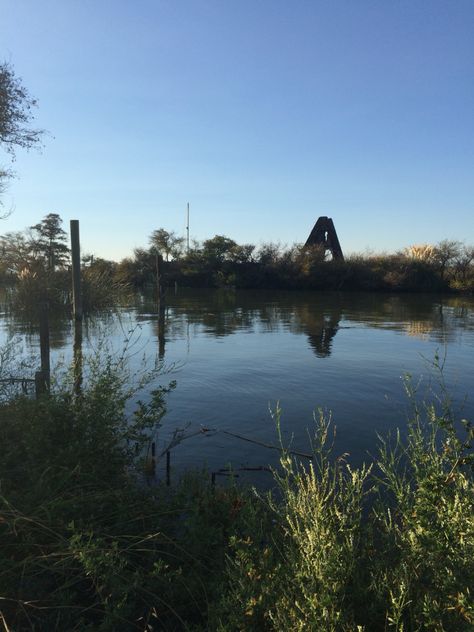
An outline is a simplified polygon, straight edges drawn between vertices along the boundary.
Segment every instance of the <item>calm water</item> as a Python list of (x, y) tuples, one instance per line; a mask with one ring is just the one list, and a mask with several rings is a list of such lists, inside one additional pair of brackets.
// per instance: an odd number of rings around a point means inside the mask
[[(143, 299), (132, 309), (123, 309), (118, 316), (90, 322), (85, 329), (85, 349), (96, 349), (99, 337), (107, 336), (118, 350), (131, 330), (133, 342), (129, 351), (132, 365), (138, 367), (144, 352), (150, 360), (158, 353), (167, 366), (175, 366), (173, 374), (160, 377), (162, 384), (175, 378), (178, 387), (169, 397), (169, 412), (165, 418), (160, 440), (163, 446), (175, 429), (186, 427), (189, 434), (203, 426), (217, 430), (210, 436), (198, 436), (186, 441), (174, 450), (172, 465), (177, 469), (206, 465), (215, 470), (231, 462), (234, 467), (263, 465), (275, 462), (275, 452), (226, 435), (223, 431), (237, 433), (259, 441), (276, 443), (275, 427), (269, 411), (279, 401), (283, 410), (282, 425), (285, 442), (291, 440), (296, 449), (307, 450), (313, 412), (321, 407), (331, 412), (337, 430), (336, 453), (350, 452), (353, 463), (359, 463), (376, 449), (376, 433), (385, 434), (404, 423), (407, 406), (402, 377), (409, 372), (417, 382), (422, 377), (421, 391), (439, 390), (430, 364), (438, 352), (444, 361), (444, 379), (463, 417), (474, 419), (474, 406), (472, 361), (474, 348), (474, 300), (468, 298), (377, 294), (181, 290), (168, 297), (164, 318), (160, 322), (153, 304)], [(52, 330), (53, 359), (71, 357), (72, 338), (70, 324), (63, 323)], [(38, 337), (2, 315), (2, 337), (18, 332), (30, 347), (37, 350)]]

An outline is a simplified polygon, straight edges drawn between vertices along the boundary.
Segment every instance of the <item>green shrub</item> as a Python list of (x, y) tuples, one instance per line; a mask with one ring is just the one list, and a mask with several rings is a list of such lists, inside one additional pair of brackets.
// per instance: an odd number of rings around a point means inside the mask
[(266, 521), (252, 520), (243, 535), (232, 538), (227, 589), (216, 611), (214, 625), (217, 630), (331, 630), (466, 631), (474, 629), (474, 602), (472, 592), (474, 584), (474, 486), (471, 445), (473, 430), (466, 421), (467, 438), (463, 442), (458, 436), (448, 409), (438, 413), (432, 405), (423, 410), (416, 409), (405, 442), (400, 439), (392, 450), (383, 442), (380, 459), (371, 467), (354, 470), (343, 460), (330, 461), (327, 449), (328, 425), (322, 417), (318, 423), (314, 455), (311, 465), (304, 467), (284, 452), (281, 461), (281, 473), (275, 473), (279, 491), (276, 501), (271, 495), (264, 498)]

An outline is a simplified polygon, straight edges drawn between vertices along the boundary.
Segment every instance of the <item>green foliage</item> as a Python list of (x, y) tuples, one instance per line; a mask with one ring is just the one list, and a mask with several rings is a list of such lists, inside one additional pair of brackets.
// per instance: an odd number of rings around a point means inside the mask
[(219, 630), (354, 630), (358, 600), (364, 592), (364, 567), (357, 562), (363, 556), (366, 543), (365, 527), (362, 522), (362, 510), (370, 468), (353, 471), (343, 460), (331, 464), (326, 446), (329, 425), (322, 414), (318, 419), (312, 461), (305, 467), (297, 463), (284, 449), (281, 458), (281, 472), (274, 472), (278, 487), (277, 500), (270, 495), (266, 499), (267, 514), (272, 517), (272, 522), (259, 529), (254, 525), (245, 538), (233, 538), (232, 545), (234, 549), (229, 568), (230, 580), (228, 592), (222, 603), (224, 614), (219, 616)]
[(461, 422), (466, 437), (462, 440), (456, 430), (451, 410), (444, 400), (440, 411), (432, 404), (421, 409), (415, 404), (406, 442), (399, 441), (393, 450), (383, 443), (379, 462), (381, 487), (390, 497), (381, 496), (374, 511), (374, 526), (380, 539), (381, 550), (395, 563), (388, 565), (375, 564), (373, 582), (376, 598), (382, 601), (388, 600), (386, 619), (394, 629), (472, 630), (474, 626), (474, 601), (471, 592), (474, 581), (474, 481), (473, 473), (474, 455), (471, 448), (474, 432), (470, 423), (465, 420)]
[(226, 490), (214, 490), (205, 475), (188, 477), (171, 490), (158, 485), (148, 489), (143, 473), (143, 456), (151, 438), (163, 421), (166, 394), (175, 384), (157, 389), (130, 412), (130, 404), (144, 388), (148, 375), (134, 380), (124, 367), (123, 356), (115, 360), (107, 356), (105, 360), (93, 359), (87, 369), (84, 389), (80, 395), (73, 395), (73, 374), (58, 386), (52, 395), (36, 401), (24, 397), (4, 398), (0, 406), (0, 440), (3, 452), (0, 466), (0, 617), (6, 629), (59, 630), (180, 630), (206, 626), (208, 605), (218, 591), (224, 567), (227, 541), (240, 512), (249, 500), (234, 485)]
[[(115, 274), (116, 268), (115, 263), (97, 258), (89, 266), (82, 268), (82, 287), (83, 309), (85, 314), (91, 314), (99, 311), (103, 312), (116, 306), (127, 304), (131, 297), (131, 286), (126, 282), (120, 281)], [(69, 287), (71, 284), (70, 278), (68, 279)], [(68, 294), (68, 303), (71, 300)]]
[[(140, 595), (145, 589), (136, 585), (137, 564), (145, 562), (142, 543), (147, 511), (160, 512), (136, 486), (133, 471), (140, 448), (159, 424), (165, 411), (164, 398), (168, 388), (157, 389), (147, 404), (138, 404), (132, 419), (125, 415), (125, 406), (135, 391), (127, 385), (127, 376), (109, 357), (101, 367), (92, 366), (88, 386), (82, 395), (74, 397), (66, 384), (55, 393), (38, 401), (20, 397), (4, 402), (0, 409), (0, 441), (4, 449), (0, 466), (0, 521), (1, 541), (0, 588), (2, 617), (15, 629), (85, 629), (90, 621), (101, 621), (100, 629), (112, 629), (135, 608), (139, 610)], [(158, 546), (150, 530), (146, 548), (150, 550)]]
[(13, 157), (18, 147), (28, 149), (35, 145), (39, 142), (42, 132), (31, 128), (30, 125), (33, 119), (32, 110), (38, 103), (31, 96), (20, 80), (15, 74), (11, 65), (4, 61), (0, 66), (0, 143)]
[[(0, 145), (14, 161), (17, 148), (28, 149), (39, 144), (43, 131), (30, 127), (33, 120), (33, 110), (37, 104), (36, 100), (32, 97), (22, 83), (21, 79), (16, 76), (11, 65), (4, 61), (0, 65)], [(0, 195), (5, 191), (7, 179), (14, 175), (11, 169), (0, 167)], [(0, 196), (0, 207), (2, 206), (2, 201)], [(9, 214), (5, 213), (1, 218)]]
[(353, 470), (342, 460), (331, 461), (327, 450), (328, 424), (321, 417), (318, 423), (313, 462), (304, 468), (283, 452), (281, 473), (274, 474), (279, 487), (277, 500), (269, 496), (265, 499), (266, 513), (274, 518), (271, 524), (253, 521), (242, 536), (232, 538), (227, 590), (215, 613), (215, 627), (219, 630), (396, 630), (405, 632), (419, 630), (467, 631), (474, 629), (474, 520), (473, 429), (467, 421), (462, 422), (467, 432), (466, 440), (459, 439), (448, 407), (440, 412), (430, 405), (423, 410), (415, 409), (405, 442), (399, 438), (393, 449), (383, 442), (380, 457), (371, 467)]
[(170, 257), (174, 259), (180, 257), (184, 243), (184, 239), (177, 236), (173, 231), (169, 232), (162, 228), (153, 231), (149, 239), (150, 244), (152, 249), (159, 253), (162, 257), (169, 261)]
[[(201, 243), (194, 243), (189, 252), (172, 254), (173, 260), (160, 262), (160, 272), (164, 285), (172, 285), (176, 281), (179, 285), (201, 287), (273, 288), (328, 290), (405, 291), (410, 292), (423, 291), (474, 290), (474, 250), (457, 242), (444, 241), (437, 245), (429, 247), (429, 256), (419, 256), (420, 247), (412, 247), (402, 253), (360, 256), (354, 255), (342, 260), (327, 259), (321, 247), (308, 247), (296, 244), (288, 248), (280, 244), (264, 243), (257, 249), (251, 244), (240, 245), (228, 237), (218, 235)], [(133, 258), (124, 259), (117, 267), (117, 278), (139, 288), (154, 283), (156, 274), (154, 260), (156, 249), (153, 245), (150, 250), (136, 249)], [(168, 238), (170, 234), (161, 229), (154, 232), (162, 245), (158, 250), (168, 256), (169, 250)]]
[(31, 243), (33, 251), (38, 253), (43, 262), (43, 266), (48, 270), (53, 272), (58, 267), (62, 267), (67, 263), (69, 254), (69, 249), (66, 243), (67, 238), (67, 234), (62, 228), (62, 220), (58, 214), (54, 213), (49, 213), (37, 224), (30, 227), (35, 235)]
[[(50, 312), (64, 317), (72, 311), (72, 282), (71, 273), (66, 266), (69, 256), (69, 249), (66, 243), (67, 235), (61, 226), (63, 222), (58, 214), (50, 213), (39, 223), (31, 227), (29, 232), (8, 233), (0, 237), (0, 274), (4, 274), (13, 288), (10, 306), (14, 312), (24, 314), (29, 320), (36, 321), (43, 304), (47, 304)], [(83, 311), (87, 314), (112, 308), (128, 299), (130, 287), (129, 282), (121, 280), (115, 263), (99, 258), (88, 256), (83, 260), (82, 277)]]

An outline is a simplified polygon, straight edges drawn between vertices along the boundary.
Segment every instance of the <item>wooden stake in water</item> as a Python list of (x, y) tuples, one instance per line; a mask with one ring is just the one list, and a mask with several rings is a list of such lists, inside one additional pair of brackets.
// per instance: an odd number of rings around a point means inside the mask
[(41, 371), (37, 371), (34, 378), (35, 384), (35, 393), (36, 399), (48, 392), (44, 373)]
[(73, 368), (74, 374), (74, 392), (76, 396), (80, 396), (82, 391), (83, 373), (83, 365), (82, 342), (82, 321), (78, 319), (74, 321), (74, 335), (73, 352), (74, 364)]
[(42, 301), (40, 308), (39, 322), (41, 370), (35, 375), (36, 389), (37, 393), (49, 392), (50, 384), (50, 341), (48, 305), (47, 301)]
[(161, 361), (164, 357), (165, 353), (165, 307), (161, 304), (159, 305), (157, 326), (158, 328), (158, 338), (159, 358)]
[(159, 254), (158, 250), (155, 250), (155, 269), (156, 283), (157, 301), (159, 308), (161, 304), (162, 292), (161, 280), (160, 269), (160, 265)]
[(81, 283), (80, 241), (79, 234), (79, 220), (70, 220), (71, 247), (72, 274), (73, 294), (73, 308), (74, 318), (77, 320), (81, 320), (83, 315), (83, 309)]

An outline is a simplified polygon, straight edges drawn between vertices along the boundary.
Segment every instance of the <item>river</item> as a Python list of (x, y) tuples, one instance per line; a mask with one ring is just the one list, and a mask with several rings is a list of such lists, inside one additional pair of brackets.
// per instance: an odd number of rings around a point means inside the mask
[[(437, 355), (443, 365), (442, 376), (459, 416), (474, 419), (473, 369), (474, 335), (474, 301), (471, 297), (394, 294), (203, 290), (180, 289), (167, 295), (166, 308), (160, 320), (153, 302), (141, 296), (133, 307), (122, 308), (116, 314), (93, 319), (84, 325), (84, 348), (89, 353), (99, 348), (98, 340), (106, 338), (118, 351), (129, 336), (132, 340), (128, 350), (132, 367), (138, 370), (145, 355), (149, 362), (157, 355), (169, 372), (157, 378), (161, 384), (176, 379), (177, 387), (168, 397), (168, 411), (158, 438), (158, 450), (165, 446), (176, 429), (184, 427), (189, 435), (205, 427), (213, 431), (196, 435), (172, 450), (172, 472), (204, 466), (216, 471), (230, 463), (234, 469), (275, 464), (278, 453), (233, 435), (239, 435), (263, 443), (277, 444), (275, 422), (270, 413), (280, 404), (283, 441), (297, 450), (308, 452), (314, 412), (321, 408), (330, 415), (337, 430), (334, 448), (335, 456), (349, 453), (348, 459), (357, 465), (377, 451), (377, 433), (384, 436), (405, 425), (409, 405), (404, 388), (404, 376), (410, 374), (421, 398), (429, 400), (440, 394), (439, 371), (432, 366)], [(62, 358), (67, 365), (72, 353), (72, 326), (63, 322), (52, 327), (51, 336), (53, 364)], [(38, 350), (38, 335), (3, 312), (0, 319), (2, 340), (16, 334), (29, 350)]]

